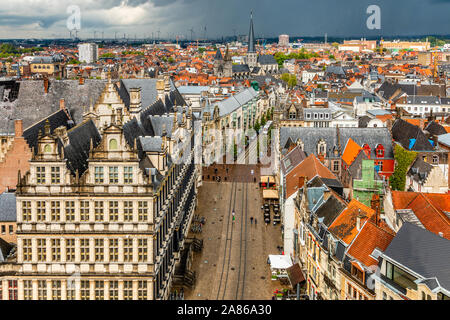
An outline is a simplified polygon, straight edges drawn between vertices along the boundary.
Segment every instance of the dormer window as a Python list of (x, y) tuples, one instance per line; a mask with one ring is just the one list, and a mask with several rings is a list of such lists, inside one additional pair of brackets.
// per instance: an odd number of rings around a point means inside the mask
[(326, 145), (325, 141), (321, 140), (320, 140), (318, 144), (317, 149), (318, 154), (323, 155), (326, 153)]
[(116, 139), (110, 139), (109, 144), (109, 150), (117, 150), (118, 148), (118, 143)]
[(376, 148), (376, 153), (377, 157), (382, 158), (383, 158), (385, 153), (385, 149), (384, 149), (383, 145), (379, 144)]

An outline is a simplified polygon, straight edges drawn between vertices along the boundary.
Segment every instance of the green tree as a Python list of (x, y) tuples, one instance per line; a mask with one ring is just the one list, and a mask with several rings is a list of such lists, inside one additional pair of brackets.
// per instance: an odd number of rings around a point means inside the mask
[(406, 150), (396, 143), (394, 147), (395, 168), (394, 172), (390, 179), (390, 185), (393, 190), (403, 191), (405, 190), (407, 170), (416, 158), (417, 156), (417, 152), (409, 151)]

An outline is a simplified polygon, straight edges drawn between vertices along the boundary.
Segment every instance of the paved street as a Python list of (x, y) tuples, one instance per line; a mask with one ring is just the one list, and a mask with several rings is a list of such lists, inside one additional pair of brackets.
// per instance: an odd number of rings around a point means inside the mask
[[(282, 245), (281, 238), (280, 225), (265, 225), (260, 207), (262, 202), (261, 192), (257, 183), (229, 182), (203, 182), (203, 186), (199, 190), (199, 206), (196, 214), (206, 217), (207, 221), (202, 233), (196, 236), (204, 239), (204, 247), (202, 252), (195, 254), (193, 267), (197, 274), (196, 286), (191, 290), (186, 291), (186, 299), (230, 300), (271, 299), (273, 290), (281, 288), (279, 282), (270, 280), (270, 270), (267, 260), (268, 254), (278, 254), (277, 246)], [(257, 219), (257, 224), (249, 222), (251, 215)], [(235, 221), (233, 222), (232, 214), (233, 208), (235, 212)]]

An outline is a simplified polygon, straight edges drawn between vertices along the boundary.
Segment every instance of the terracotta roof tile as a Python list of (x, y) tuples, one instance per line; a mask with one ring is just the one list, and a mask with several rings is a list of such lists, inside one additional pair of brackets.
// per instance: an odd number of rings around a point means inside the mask
[(342, 160), (348, 165), (351, 165), (353, 162), (357, 157), (359, 153), (362, 149), (353, 139), (349, 138), (346, 145), (344, 152), (342, 156)]
[(370, 256), (376, 247), (382, 251), (384, 251), (388, 247), (395, 235), (393, 231), (388, 228), (383, 228), (376, 225), (370, 220), (365, 223), (363, 227), (348, 249), (347, 254), (356, 259), (362, 263), (367, 267), (373, 266), (378, 264), (378, 261)]
[(329, 231), (347, 244), (350, 244), (358, 233), (357, 226), (357, 219), (358, 215), (362, 215), (361, 223), (361, 227), (366, 220), (371, 218), (375, 215), (375, 211), (369, 207), (366, 206), (358, 201), (353, 199), (348, 205), (334, 221), (329, 227)]

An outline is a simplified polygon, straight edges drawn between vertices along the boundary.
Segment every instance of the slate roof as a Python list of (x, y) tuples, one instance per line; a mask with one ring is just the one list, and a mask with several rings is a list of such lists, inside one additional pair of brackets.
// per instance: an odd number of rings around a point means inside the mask
[[(80, 85), (78, 80), (49, 80), (49, 87), (48, 94), (44, 92), (44, 80), (29, 80), (21, 82), (18, 96), (15, 107), (9, 112), (13, 114), (13, 119), (23, 119), (23, 128), (27, 128), (43, 118), (47, 117), (60, 109), (60, 99), (64, 98), (65, 106), (69, 111), (73, 120), (77, 123), (81, 123), (82, 120), (83, 106), (89, 107), (91, 100), (94, 104), (99, 98), (106, 85), (106, 81), (86, 79), (83, 85)], [(0, 109), (0, 119), (4, 118), (5, 110)]]
[(235, 73), (250, 73), (250, 70), (248, 65), (246, 64), (239, 64), (235, 65), (232, 65), (232, 72)]
[(431, 151), (435, 149), (420, 128), (402, 119), (397, 119), (394, 123), (391, 130), (393, 139), (401, 144), (404, 149), (414, 151)]
[(44, 128), (48, 120), (50, 127), (50, 133), (53, 134), (54, 130), (59, 127), (63, 126), (67, 128), (67, 130), (71, 129), (74, 125), (73, 121), (68, 117), (67, 113), (63, 110), (59, 110), (54, 113), (29, 127), (23, 131), (23, 136), (27, 142), (30, 148), (34, 148), (35, 155), (37, 154), (38, 138), (39, 132), (44, 133)]
[(437, 278), (440, 285), (448, 291), (450, 291), (450, 266), (448, 262), (450, 261), (450, 241), (435, 234), (407, 222), (405, 222), (399, 230), (394, 238), (383, 254), (383, 256), (400, 264), (415, 272), (425, 279), (433, 278)]
[(274, 57), (275, 56), (268, 54), (270, 55), (262, 55), (258, 56), (258, 63), (262, 65), (269, 65), (278, 64)]
[(221, 60), (219, 61), (223, 60), (223, 56), (221, 52), (220, 48), (218, 48), (214, 57), (214, 60)]
[(424, 161), (423, 161), (421, 157), (417, 157), (411, 166), (407, 174), (409, 176), (413, 179), (421, 184), (425, 181), (433, 168), (433, 166), (428, 163)]
[(343, 150), (349, 138), (352, 138), (358, 145), (362, 146), (367, 143), (371, 149), (371, 159), (377, 159), (375, 149), (378, 144), (382, 144), (385, 149), (385, 155), (384, 159), (393, 159), (394, 157), (392, 140), (390, 132), (387, 128), (320, 128), (298, 127), (282, 127), (280, 130), (280, 145), (282, 149), (282, 153), (285, 153), (284, 147), (289, 138), (295, 142), (299, 139), (303, 142), (304, 146), (303, 150), (305, 151), (307, 155), (313, 154), (317, 154), (317, 147), (318, 143), (322, 138), (325, 142), (327, 147), (326, 156), (331, 158), (335, 157), (333, 151), (338, 145), (338, 138), (337, 129), (339, 131), (341, 150)]
[[(92, 139), (94, 148), (100, 144), (102, 138), (97, 128), (92, 120), (88, 120), (71, 129), (67, 132), (69, 140), (68, 145), (64, 147), (64, 155), (67, 160), (67, 166), (73, 176), (75, 176), (77, 169), (80, 177), (87, 169), (91, 140)], [(61, 143), (59, 148), (63, 147)]]
[(0, 222), (14, 222), (17, 220), (16, 213), (16, 198), (15, 193), (11, 192), (3, 192), (0, 196)]
[(323, 219), (321, 223), (328, 227), (329, 227), (342, 211), (346, 206), (345, 202), (336, 195), (332, 193), (328, 199), (317, 209), (316, 214), (318, 218)]
[(434, 121), (430, 121), (427, 125), (424, 130), (428, 131), (431, 135), (439, 136), (440, 135), (447, 134), (447, 132), (443, 126), (438, 123)]
[(218, 106), (219, 110), (219, 116), (221, 117), (231, 113), (238, 109), (258, 96), (258, 92), (251, 87), (239, 92), (239, 93), (219, 102), (215, 103), (212, 107)]
[[(437, 96), (446, 97), (445, 84), (444, 86), (434, 85), (423, 85), (408, 84), (392, 83), (386, 80), (380, 87), (377, 91), (382, 97), (386, 100), (392, 99), (399, 96), (403, 94), (407, 94), (409, 96), (415, 95), (428, 96)], [(395, 93), (399, 90), (399, 93)]]

